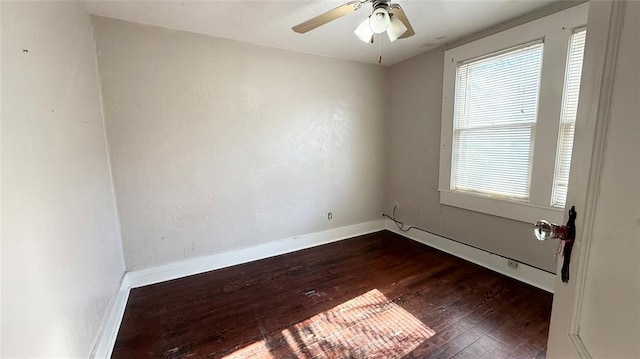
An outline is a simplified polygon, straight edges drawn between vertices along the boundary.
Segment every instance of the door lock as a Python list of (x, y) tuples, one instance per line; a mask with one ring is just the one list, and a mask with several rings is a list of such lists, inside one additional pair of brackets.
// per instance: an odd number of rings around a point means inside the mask
[(560, 240), (563, 247), (562, 251), (563, 255), (563, 265), (561, 271), (561, 275), (563, 283), (567, 283), (569, 279), (569, 270), (571, 253), (576, 233), (575, 221), (577, 214), (573, 205), (569, 211), (569, 218), (566, 225), (559, 225), (543, 220), (538, 220), (534, 225), (534, 232), (536, 237), (539, 241), (543, 241), (551, 239), (556, 239)]

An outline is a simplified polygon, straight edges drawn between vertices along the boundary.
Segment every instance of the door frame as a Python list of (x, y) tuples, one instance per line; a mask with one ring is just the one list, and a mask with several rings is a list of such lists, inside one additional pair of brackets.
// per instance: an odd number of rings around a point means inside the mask
[[(599, 1), (592, 0), (589, 4), (589, 10), (583, 70), (570, 176), (567, 206), (575, 205), (578, 215), (576, 222), (577, 230), (570, 268), (571, 277), (569, 283), (563, 283), (558, 275), (556, 281), (548, 342), (548, 357), (552, 358), (559, 357), (588, 358), (592, 357), (580, 336), (580, 321), (594, 218), (600, 185), (600, 174), (602, 166), (613, 82), (615, 71), (619, 39), (622, 27), (625, 5), (624, 0), (615, 0)], [(556, 271), (560, 272), (561, 260)], [(565, 221), (569, 216), (565, 213)]]

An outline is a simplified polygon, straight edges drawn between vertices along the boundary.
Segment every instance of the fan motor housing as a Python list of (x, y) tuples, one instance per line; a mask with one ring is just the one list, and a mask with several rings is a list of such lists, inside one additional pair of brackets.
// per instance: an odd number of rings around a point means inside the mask
[(374, 10), (379, 8), (383, 8), (388, 9), (389, 7), (390, 1), (388, 0), (372, 0), (373, 8)]

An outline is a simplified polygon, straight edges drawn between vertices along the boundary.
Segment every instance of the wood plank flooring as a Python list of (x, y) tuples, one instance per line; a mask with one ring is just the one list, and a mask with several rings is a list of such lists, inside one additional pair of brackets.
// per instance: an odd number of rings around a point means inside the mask
[(113, 358), (440, 358), (544, 358), (553, 295), (387, 231), (382, 231), (318, 247), (132, 290), (113, 352)]

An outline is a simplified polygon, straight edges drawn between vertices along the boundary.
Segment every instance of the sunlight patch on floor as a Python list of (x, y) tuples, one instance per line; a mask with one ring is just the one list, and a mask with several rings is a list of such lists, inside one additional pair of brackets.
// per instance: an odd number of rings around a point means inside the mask
[(245, 347), (224, 358), (336, 358), (346, 357), (357, 358), (401, 358), (412, 351), (426, 340), (433, 336), (435, 332), (399, 305), (392, 302), (378, 290), (375, 289), (287, 328), (278, 333), (265, 334), (265, 339)]

